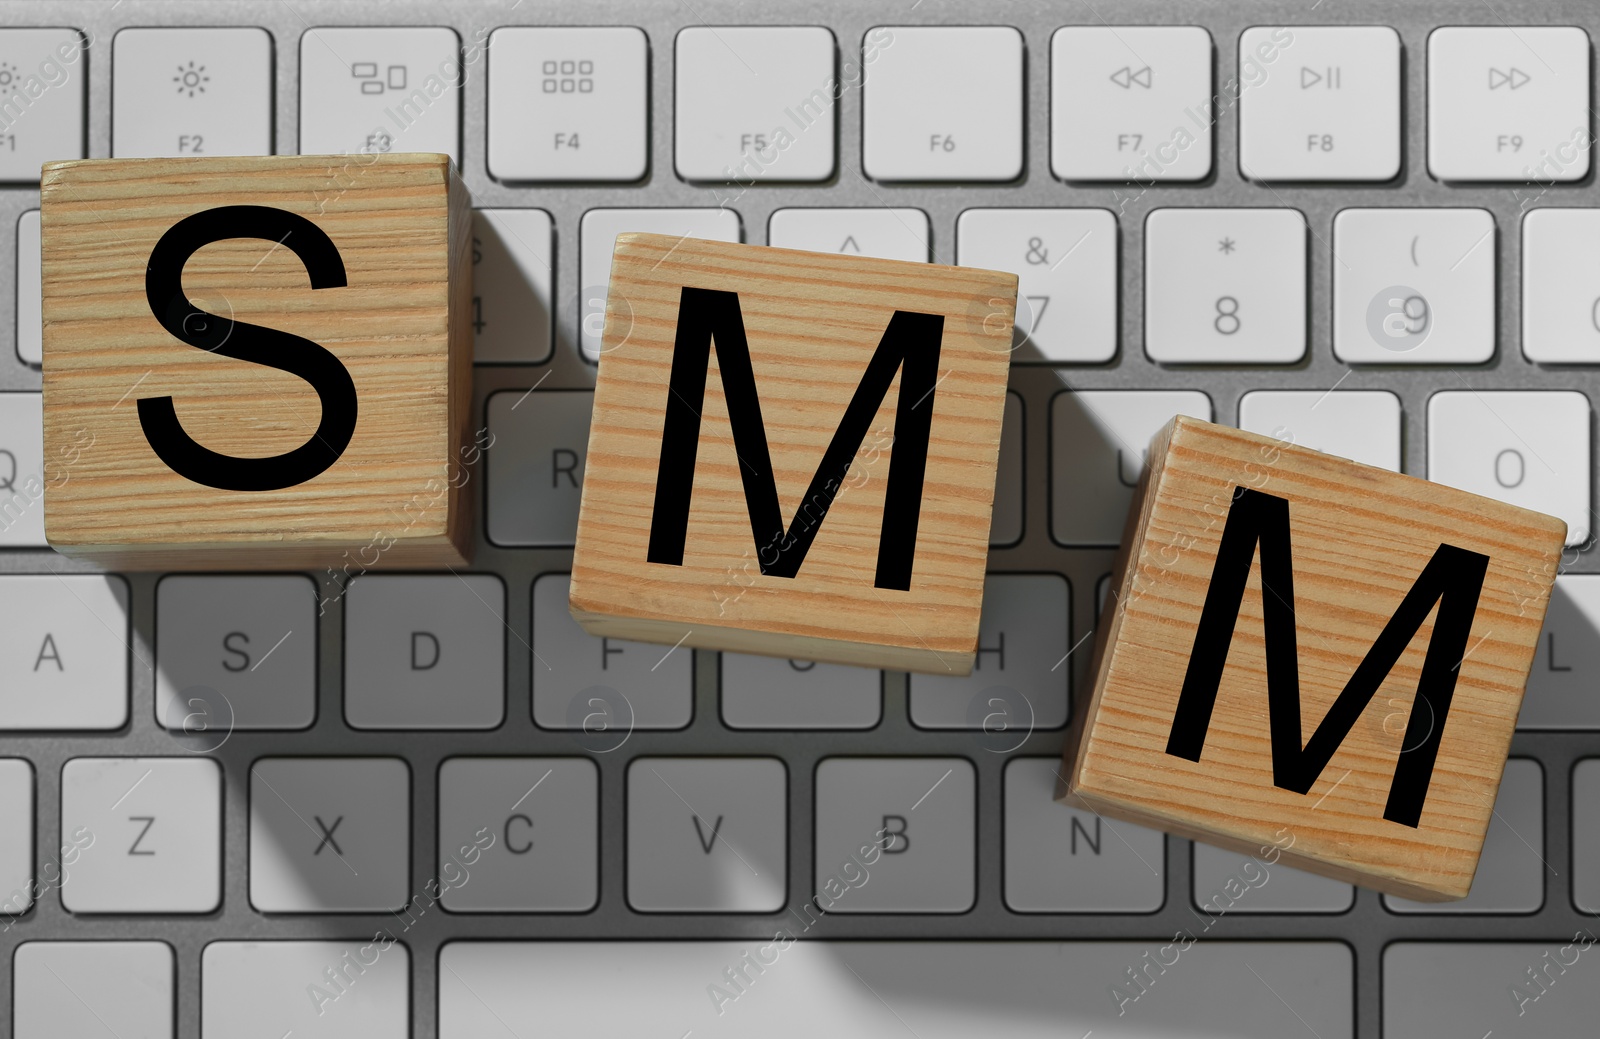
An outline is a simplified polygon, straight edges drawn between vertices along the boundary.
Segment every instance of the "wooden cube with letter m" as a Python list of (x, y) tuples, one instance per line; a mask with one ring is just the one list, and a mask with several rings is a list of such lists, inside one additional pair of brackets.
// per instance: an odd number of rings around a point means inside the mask
[(571, 612), (589, 633), (688, 646), (957, 675), (970, 674), (976, 648), (1016, 297), (1016, 276), (990, 271), (626, 233), (616, 240), (570, 590)]
[(335, 567), (350, 573), (375, 567), (463, 563), (472, 545), (467, 477), (479, 444), (468, 437), (471, 375), (470, 199), (446, 156), (382, 155), (96, 160), (47, 164), (41, 182), (44, 444), (51, 465), (45, 495), (46, 539), (61, 552), (124, 567)]
[(1092, 694), (1079, 709), (1067, 744), (1063, 799), (1110, 815), (1409, 898), (1441, 902), (1468, 894), (1491, 816), (1565, 538), (1564, 521), (1459, 490), (1182, 416), (1153, 440), (1100, 623)]

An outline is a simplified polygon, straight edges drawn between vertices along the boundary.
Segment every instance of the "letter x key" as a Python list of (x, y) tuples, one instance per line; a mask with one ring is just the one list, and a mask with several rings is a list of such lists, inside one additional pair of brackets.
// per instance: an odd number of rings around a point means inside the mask
[(335, 855), (342, 856), (342, 849), (334, 839), (333, 834), (342, 822), (343, 815), (335, 819), (331, 826), (323, 822), (320, 816), (313, 816), (322, 833), (322, 838), (313, 854), (314, 856), (319, 855), (324, 846), (331, 846)]

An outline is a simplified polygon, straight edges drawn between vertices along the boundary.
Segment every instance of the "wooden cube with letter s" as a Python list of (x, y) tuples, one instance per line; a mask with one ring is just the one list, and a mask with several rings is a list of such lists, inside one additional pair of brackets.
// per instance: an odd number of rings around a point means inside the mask
[(445, 155), (376, 155), (102, 160), (48, 163), (41, 180), (43, 375), (47, 539), (58, 551), (121, 567), (375, 567), (463, 563), (473, 544), (467, 476), (478, 446), (468, 435), (471, 379), (470, 198)]
[(1014, 274), (642, 234), (622, 234), (615, 244), (571, 582), (570, 611), (590, 634), (839, 663), (961, 675), (970, 674), (976, 649), (1017, 289)]
[(1063, 801), (1411, 899), (1445, 902), (1471, 890), (1565, 539), (1564, 521), (1456, 489), (1182, 416), (1153, 440), (1100, 624), (1092, 694), (1080, 708), (1066, 746)]

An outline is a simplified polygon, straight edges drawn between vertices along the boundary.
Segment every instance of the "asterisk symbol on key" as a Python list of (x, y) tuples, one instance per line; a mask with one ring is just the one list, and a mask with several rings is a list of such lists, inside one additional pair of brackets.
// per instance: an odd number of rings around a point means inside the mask
[(1225, 238), (1219, 241), (1219, 251), (1225, 254), (1231, 254), (1235, 247), (1235, 243), (1233, 239)]

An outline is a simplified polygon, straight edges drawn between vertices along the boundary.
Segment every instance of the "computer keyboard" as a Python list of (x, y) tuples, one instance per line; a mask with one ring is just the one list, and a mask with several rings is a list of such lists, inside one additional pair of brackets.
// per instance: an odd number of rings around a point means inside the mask
[[(14, 328), (15, 356), (0, 366), (0, 1033), (34, 1037), (721, 1035), (1493, 1037), (1593, 1034), (1600, 879), (1600, 568), (1593, 550), (1593, 406), (1600, 389), (1600, 197), (1595, 190), (1592, 50), (1600, 9), (1572, 2), (1012, 3), (823, 0), (793, 8), (726, 0), (417, 2), (21, 0), (0, 6), (0, 227), (0, 327)], [(386, 151), (448, 151), (474, 194), (478, 549), (468, 571), (376, 574), (362, 553), (318, 573), (106, 574), (44, 548), (40, 486), (63, 462), (41, 450), (38, 165), (46, 158)], [(1475, 885), (1462, 903), (1414, 904), (1055, 804), (1058, 757), (1148, 437), (1177, 413), (1228, 423), (1560, 515), (1571, 535)], [(1008, 269), (1022, 280), (977, 671), (962, 680), (589, 638), (565, 607), (612, 240), (629, 230)], [(1360, 721), (1402, 739), (1409, 690), (1385, 688)], [(329, 166), (333, 193), (360, 174), (355, 160)]]

